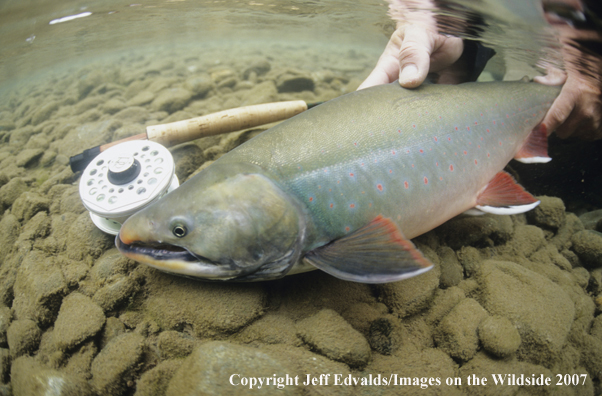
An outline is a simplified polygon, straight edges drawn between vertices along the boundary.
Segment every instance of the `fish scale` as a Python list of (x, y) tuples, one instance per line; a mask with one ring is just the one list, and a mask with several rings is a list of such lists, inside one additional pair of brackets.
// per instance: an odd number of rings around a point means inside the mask
[(255, 163), (275, 176), (276, 180), (306, 205), (320, 233), (313, 234), (309, 250), (329, 240), (336, 239), (359, 228), (378, 215), (391, 218), (408, 238), (413, 238), (439, 225), (450, 217), (473, 207), (479, 189), (510, 161), (530, 132), (541, 120), (557, 94), (559, 88), (524, 82), (502, 83), (459, 84), (451, 90), (428, 84), (400, 95), (398, 84), (393, 83), (376, 91), (356, 92), (357, 97), (344, 96), (329, 102), (330, 112), (303, 113), (295, 117), (297, 122), (280, 124), (223, 157), (223, 161)]

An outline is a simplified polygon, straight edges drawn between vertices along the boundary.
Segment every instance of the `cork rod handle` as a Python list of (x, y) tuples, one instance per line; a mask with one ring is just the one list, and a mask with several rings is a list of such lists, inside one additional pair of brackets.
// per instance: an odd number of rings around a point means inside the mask
[(168, 147), (204, 137), (236, 131), (287, 119), (308, 109), (306, 102), (298, 100), (294, 101), (279, 102), (255, 105), (231, 109), (195, 118), (166, 124), (149, 126), (146, 130), (148, 139)]

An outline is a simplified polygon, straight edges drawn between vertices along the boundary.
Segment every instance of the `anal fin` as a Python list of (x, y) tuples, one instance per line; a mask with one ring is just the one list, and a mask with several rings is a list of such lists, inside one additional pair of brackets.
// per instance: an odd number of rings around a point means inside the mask
[(548, 155), (548, 148), (547, 129), (544, 124), (540, 124), (533, 129), (514, 158), (516, 160), (525, 163), (546, 163), (552, 160)]
[(344, 237), (318, 248), (308, 252), (304, 258), (307, 262), (328, 273), (343, 280), (365, 283), (384, 283), (398, 281), (426, 272), (433, 266), (411, 242), (405, 238), (396, 225), (388, 218), (379, 216), (367, 225)]
[(500, 171), (494, 177), (478, 195), (476, 208), (484, 212), (501, 215), (523, 213), (536, 207), (540, 202), (529, 193), (521, 186), (506, 172)]

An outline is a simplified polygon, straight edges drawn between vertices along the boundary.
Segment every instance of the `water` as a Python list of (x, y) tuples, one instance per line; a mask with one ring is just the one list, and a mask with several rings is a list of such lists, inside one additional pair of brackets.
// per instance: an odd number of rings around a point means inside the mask
[[(95, 228), (78, 195), (79, 175), (69, 170), (69, 157), (94, 146), (145, 132), (146, 126), (186, 119), (244, 105), (295, 99), (324, 101), (355, 90), (373, 68), (395, 27), (384, 1), (294, 1), (288, 0), (97, 2), (4, 1), (0, 5), (0, 208), (3, 212), (0, 224), (0, 394), (33, 394), (32, 383), (56, 391), (103, 395), (182, 394), (178, 386), (204, 388), (209, 393), (246, 390), (228, 381), (233, 372), (245, 377), (300, 376), (327, 374), (347, 376), (417, 379), (417, 386), (404, 386), (403, 391), (422, 393), (421, 378), (433, 378), (429, 388), (468, 394), (467, 376), (489, 377), (496, 373), (533, 374), (586, 376), (574, 394), (601, 394), (602, 290), (600, 237), (602, 200), (599, 143), (551, 140), (551, 165), (510, 165), (533, 194), (560, 197), (542, 199), (542, 209), (529, 215), (460, 217), (414, 240), (416, 244), (435, 265), (435, 270), (403, 282), (373, 286), (340, 281), (318, 271), (257, 284), (206, 284), (161, 273), (122, 257), (114, 247), (114, 239)], [(481, 41), (497, 51), (482, 79), (516, 79), (543, 74), (546, 67), (573, 68), (593, 82), (599, 81), (596, 52), (582, 42), (570, 41), (582, 55), (566, 59), (558, 34), (544, 18), (538, 1), (466, 1), (405, 2), (408, 8), (435, 11), (441, 32)], [(180, 182), (262, 130), (258, 129), (203, 139), (172, 148)], [(330, 388), (343, 394), (399, 394), (399, 387), (349, 386)], [(306, 394), (321, 394), (323, 385), (300, 386)], [(563, 391), (567, 387), (552, 385), (541, 392)], [(461, 385), (446, 385), (446, 379), (460, 379)], [(529, 387), (508, 389), (530, 393)], [(486, 391), (501, 390), (489, 384)]]

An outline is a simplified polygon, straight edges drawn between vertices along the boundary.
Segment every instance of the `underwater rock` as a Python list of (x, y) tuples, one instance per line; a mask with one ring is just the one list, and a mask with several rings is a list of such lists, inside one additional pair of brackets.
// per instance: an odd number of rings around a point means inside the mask
[(267, 314), (246, 327), (236, 336), (236, 340), (245, 343), (250, 343), (254, 341), (258, 341), (267, 344), (284, 344), (294, 346), (301, 346), (302, 342), (297, 335), (297, 331), (293, 320), (283, 315)]
[(264, 60), (258, 60), (250, 64), (243, 72), (243, 79), (248, 80), (251, 73), (255, 73), (256, 76), (260, 76), (263, 75), (271, 70), (271, 64), (267, 60), (263, 59)]
[(435, 292), (435, 296), (429, 310), (426, 314), (426, 320), (429, 325), (436, 325), (445, 316), (461, 301), (466, 298), (465, 291), (458, 287), (451, 287), (444, 290), (439, 289)]
[(54, 326), (54, 337), (57, 347), (62, 350), (68, 350), (73, 348), (87, 339), (97, 334), (101, 329), (105, 323), (105, 317), (101, 308), (88, 297), (76, 292), (74, 292), (64, 298)]
[(126, 333), (115, 338), (104, 348), (100, 352), (93, 361), (91, 368), (92, 378), (90, 382), (93, 388), (98, 394), (110, 396), (122, 394), (126, 388), (129, 381), (133, 381), (139, 368), (138, 364), (142, 358), (144, 347), (144, 337), (136, 333)]
[(487, 311), (475, 300), (471, 298), (466, 298), (461, 301), (441, 320), (434, 333), (434, 340), (439, 348), (454, 358), (466, 361), (470, 360), (474, 356), (477, 351), (479, 338), (477, 332), (479, 325), (488, 315)]
[(573, 245), (572, 249), (583, 263), (585, 265), (589, 268), (593, 268), (602, 267), (602, 233), (591, 230), (584, 230), (574, 234), (571, 239)]
[[(371, 357), (370, 347), (366, 339), (337, 313), (330, 309), (324, 309), (316, 314), (297, 323), (297, 327), (298, 333), (304, 341), (319, 353), (337, 361), (345, 363), (353, 367), (363, 368), (369, 361)], [(340, 336), (345, 333), (345, 337)]]
[(84, 343), (73, 351), (70, 356), (67, 363), (64, 368), (64, 372), (67, 374), (74, 375), (87, 380), (91, 378), (90, 369), (95, 356), (97, 355), (98, 351), (93, 339)]
[(479, 216), (462, 215), (451, 219), (436, 229), (435, 231), (440, 237), (444, 243), (453, 249), (457, 250), (464, 246), (474, 246), (481, 247), (504, 243), (512, 237), (513, 231), (513, 225), (509, 216), (498, 216), (487, 214)]
[(184, 108), (192, 97), (192, 93), (186, 89), (180, 88), (169, 88), (158, 93), (156, 97), (151, 104), (152, 109), (160, 111), (165, 111), (169, 113), (173, 113)]
[(589, 229), (591, 230), (596, 229), (596, 224), (597, 226), (598, 222), (602, 220), (602, 209), (598, 209), (593, 211), (587, 212), (579, 216), (579, 219), (582, 223), (585, 228), (585, 229)]
[(175, 331), (169, 330), (160, 333), (156, 341), (156, 346), (160, 352), (160, 356), (162, 360), (177, 358), (182, 358), (188, 356), (193, 350), (196, 343), (196, 339), (189, 335)]
[(17, 319), (31, 319), (37, 322), (42, 327), (48, 326), (53, 322), (60, 307), (61, 301), (67, 290), (67, 286), (61, 270), (56, 264), (53, 257), (47, 256), (36, 250), (31, 250), (23, 260), (18, 270), (14, 288), (14, 299), (12, 307)]
[(27, 240), (32, 241), (37, 238), (39, 242), (43, 238), (47, 237), (50, 231), (51, 225), (51, 221), (46, 212), (44, 211), (40, 211), (33, 216), (22, 228), (21, 233), (17, 242), (21, 242)]
[[(362, 372), (362, 376), (368, 377), (370, 373), (374, 379), (378, 376), (386, 376), (390, 373), (397, 374), (397, 387), (394, 383), (388, 386), (359, 386), (354, 389), (354, 395), (363, 396), (368, 396), (377, 394), (382, 396), (409, 395), (435, 395), (456, 396), (462, 394), (456, 386), (445, 386), (445, 378), (458, 376), (458, 366), (449, 355), (436, 348), (426, 348), (421, 350), (412, 345), (406, 345), (393, 356), (374, 355), (374, 359), (371, 365)], [(409, 386), (398, 386), (407, 379), (410, 381)], [(440, 378), (441, 385), (437, 386), (435, 378)], [(431, 385), (428, 384), (431, 377), (432, 379)], [(423, 380), (425, 385), (420, 384)]]
[(126, 104), (128, 108), (134, 106), (143, 106), (147, 104), (152, 102), (155, 98), (155, 96), (152, 92), (146, 91), (141, 91), (133, 97), (132, 98), (128, 100)]
[(183, 363), (182, 359), (174, 359), (172, 360), (167, 360), (160, 363), (153, 368), (143, 373), (136, 384), (136, 392), (133, 396), (165, 396), (170, 380)]
[(12, 248), (20, 233), (20, 224), (16, 216), (7, 212), (0, 221), (0, 264), (2, 263)]
[(446, 246), (441, 246), (437, 251), (438, 256), (440, 257), (441, 263), (440, 267), (441, 271), (440, 282), (439, 287), (443, 289), (458, 285), (463, 280), (464, 276), (463, 268), (458, 259), (455, 252), (450, 248)]
[(105, 324), (102, 330), (99, 342), (99, 346), (101, 349), (108, 345), (111, 340), (120, 335), (125, 333), (126, 329), (124, 323), (120, 319), (113, 317), (107, 317)]
[(5, 306), (0, 305), (0, 347), (5, 347), (7, 344), (7, 339), (6, 337), (8, 328), (12, 319), (12, 314), (11, 309)]
[(146, 286), (146, 292), (148, 296), (143, 306), (143, 311), (153, 316), (162, 330), (181, 330), (184, 325), (192, 327), (193, 335), (204, 337), (220, 332), (232, 332), (252, 322), (262, 315), (266, 301), (266, 293), (260, 284), (252, 284), (200, 283), (196, 281), (170, 275), (145, 267), (141, 269), (147, 275)]
[[(10, 380), (9, 378), (11, 362), (10, 351), (4, 348), (0, 348), (0, 384), (6, 383)], [(0, 394), (9, 394), (7, 393), (3, 393), (0, 387)]]
[(196, 76), (190, 77), (186, 80), (184, 86), (196, 97), (202, 97), (206, 96), (209, 91), (213, 88), (213, 81), (210, 76), (206, 72)]
[(69, 258), (75, 260), (83, 260), (88, 256), (92, 258), (97, 258), (105, 251), (114, 246), (114, 236), (105, 233), (98, 229), (91, 220), (89, 213), (85, 212), (80, 214), (74, 222), (70, 225), (67, 237), (68, 242), (66, 251)]
[(300, 72), (287, 71), (279, 76), (276, 81), (277, 89), (279, 93), (296, 92), (309, 91), (313, 91), (315, 87), (315, 84), (311, 76), (312, 75), (306, 75)]
[(278, 92), (276, 86), (274, 82), (269, 80), (256, 85), (249, 90), (245, 91), (242, 95), (241, 102), (240, 106), (245, 106), (257, 104), (275, 102), (278, 98)]
[[(557, 247), (558, 251), (563, 253), (562, 254), (566, 257), (565, 252), (569, 252), (569, 248), (573, 246), (571, 241), (572, 235), (584, 229), (584, 227), (581, 221), (575, 214), (571, 213), (566, 213), (565, 219), (565, 223), (557, 230), (556, 234), (550, 241), (553, 245)], [(568, 257), (566, 258), (572, 262)]]
[(17, 359), (13, 362), (11, 371), (12, 387), (14, 396), (45, 396), (49, 395), (64, 396), (69, 396), (74, 395), (83, 396), (94, 395), (86, 381), (75, 376), (69, 375), (56, 370), (50, 369), (43, 366), (30, 357), (22, 357)]
[(126, 107), (126, 105), (122, 100), (115, 98), (113, 98), (108, 100), (102, 105), (102, 109), (105, 113), (112, 114), (116, 113), (122, 110)]
[(544, 246), (546, 242), (544, 232), (539, 228), (532, 225), (520, 225), (516, 227), (514, 236), (511, 243), (517, 254), (524, 257), (528, 257), (543, 246)]
[(99, 289), (94, 295), (92, 300), (101, 307), (104, 312), (108, 312), (116, 308), (120, 304), (127, 300), (140, 289), (138, 279), (133, 276), (126, 276), (112, 283), (106, 285)]
[(370, 323), (368, 334), (368, 340), (371, 348), (383, 355), (391, 355), (394, 351), (398, 349), (400, 343), (402, 342), (399, 328), (398, 319), (392, 315), (388, 315), (374, 320)]
[(42, 156), (44, 154), (44, 150), (39, 148), (28, 148), (19, 152), (15, 158), (15, 163), (18, 167), (22, 167), (26, 168), (33, 167)]
[(41, 337), (41, 331), (35, 322), (29, 319), (19, 319), (21, 320), (16, 320), (11, 323), (7, 331), (7, 342), (12, 357), (15, 358), (25, 354), (33, 353), (38, 347)]
[(13, 203), (13, 207), (11, 211), (19, 220), (27, 222), (37, 213), (43, 211), (48, 211), (50, 204), (50, 200), (36, 193), (26, 191)]
[(528, 212), (527, 213), (527, 218), (536, 225), (545, 228), (556, 230), (564, 224), (565, 220), (565, 206), (563, 202), (560, 198), (544, 196), (537, 197), (541, 202), (536, 208)]
[(33, 125), (37, 125), (49, 119), (52, 114), (61, 106), (60, 100), (52, 100), (49, 102), (42, 106), (32, 115), (31, 122)]
[(21, 194), (27, 190), (27, 185), (23, 179), (19, 177), (15, 177), (10, 180), (4, 185), (0, 189), (0, 205), (2, 205), (4, 209), (3, 210), (11, 206), (14, 202)]
[(180, 183), (187, 179), (193, 172), (199, 168), (205, 160), (202, 150), (194, 143), (185, 143), (178, 146), (171, 151), (173, 156), (176, 169), (176, 174)]
[(485, 318), (478, 326), (478, 335), (485, 350), (497, 357), (504, 358), (509, 356), (517, 351), (521, 343), (521, 338), (518, 331), (507, 318), (498, 315)]
[[(431, 302), (435, 292), (439, 286), (440, 270), (439, 264), (435, 264), (433, 268), (425, 273), (418, 276), (407, 279), (401, 282), (396, 282), (379, 285), (376, 285), (381, 292), (382, 301), (395, 313), (403, 317), (409, 316), (417, 313), (427, 308)], [(432, 255), (427, 257), (433, 261)], [(435, 258), (438, 259), (435, 254)]]
[(95, 88), (101, 85), (107, 81), (107, 76), (101, 70), (97, 69), (93, 69), (93, 70), (85, 74), (79, 79), (77, 87), (80, 99), (84, 98), (89, 93)]
[[(233, 375), (232, 379), (234, 384), (239, 384), (244, 377), (283, 377), (287, 375), (295, 377), (295, 370), (289, 365), (289, 361), (279, 359), (259, 349), (218, 341), (209, 341), (196, 348), (175, 373), (169, 383), (165, 396), (187, 396), (198, 395), (201, 389), (204, 394), (213, 395), (247, 395), (250, 387), (239, 385), (231, 385), (228, 379)], [(261, 390), (261, 395), (282, 395), (282, 390), (274, 386), (268, 386), (264, 385)], [(298, 395), (303, 394), (301, 388), (294, 386), (286, 386), (287, 394)]]
[(498, 315), (508, 318), (518, 330), (523, 342), (518, 351), (518, 356), (538, 364), (552, 364), (565, 344), (572, 324), (575, 312), (574, 303), (562, 288), (547, 278), (512, 262), (507, 262), (488, 260), (483, 263), (476, 277), (480, 291), (476, 298), (491, 315)]

